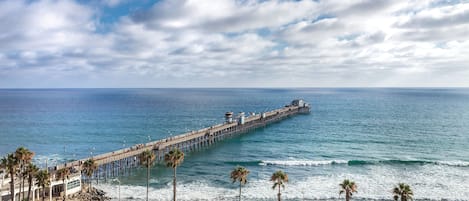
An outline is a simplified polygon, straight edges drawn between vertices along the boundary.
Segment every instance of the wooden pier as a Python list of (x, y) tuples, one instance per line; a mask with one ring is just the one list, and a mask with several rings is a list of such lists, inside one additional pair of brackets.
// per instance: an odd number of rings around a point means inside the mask
[[(175, 136), (143, 144), (139, 144), (126, 148), (107, 153), (94, 156), (91, 157), (99, 168), (95, 171), (92, 179), (97, 181), (110, 179), (120, 175), (128, 174), (131, 168), (139, 166), (138, 156), (143, 152), (147, 150), (152, 150), (156, 155), (157, 161), (163, 161), (165, 154), (174, 148), (178, 148), (185, 152), (188, 152), (207, 147), (223, 139), (244, 133), (267, 125), (298, 114), (306, 114), (310, 112), (310, 106), (302, 100), (294, 100), (292, 103), (284, 107), (267, 112), (258, 114), (254, 114), (246, 117), (243, 112), (234, 117), (232, 112), (225, 113), (225, 122), (220, 124), (198, 130), (185, 133)], [(56, 171), (63, 168), (69, 168), (79, 174), (81, 170), (82, 163), (91, 158), (82, 159), (48, 168), (53, 176), (53, 180), (59, 181), (55, 174)]]
[[(241, 112), (234, 121), (229, 112), (225, 115), (226, 120), (224, 123), (205, 128), (195, 131), (185, 133), (175, 136), (143, 144), (138, 144), (127, 148), (91, 157), (98, 166), (98, 171), (95, 172), (94, 179), (105, 179), (114, 177), (117, 175), (126, 173), (129, 168), (139, 166), (138, 156), (145, 150), (153, 150), (156, 155), (157, 161), (162, 161), (165, 154), (174, 148), (178, 148), (185, 152), (189, 152), (206, 147), (221, 140), (253, 130), (281, 120), (297, 114), (307, 114), (310, 110), (310, 106), (302, 100), (294, 100), (292, 103), (284, 107), (267, 112), (253, 115), (246, 117)], [(87, 158), (65, 164), (59, 165), (53, 169), (60, 169), (66, 167), (75, 167), (79, 170), (82, 163), (90, 158)]]

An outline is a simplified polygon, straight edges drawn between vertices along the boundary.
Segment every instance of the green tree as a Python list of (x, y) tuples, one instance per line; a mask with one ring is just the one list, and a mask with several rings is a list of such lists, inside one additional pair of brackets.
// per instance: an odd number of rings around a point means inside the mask
[(97, 170), (98, 167), (94, 159), (88, 159), (82, 164), (82, 168), (83, 172), (88, 178), (89, 185), (88, 190), (89, 193), (91, 188), (92, 183), (91, 181), (93, 173)]
[(19, 165), (19, 171), (18, 175), (21, 180), (20, 187), (19, 191), (20, 189), (19, 200), (21, 201), (21, 195), (23, 195), (23, 200), (24, 198), (24, 181), (27, 176), (26, 169), (27, 166), (30, 162), (31, 164), (32, 159), (34, 156), (34, 152), (32, 152), (28, 149), (24, 147), (20, 147), (16, 149), (15, 154), (16, 158), (18, 159)]
[(278, 195), (278, 201), (281, 201), (281, 187), (284, 188), (285, 188), (285, 183), (288, 182), (288, 175), (282, 171), (280, 170), (278, 171), (277, 171), (272, 175), (270, 180), (274, 182), (274, 184), (272, 187), (272, 189), (276, 189), (274, 188), (278, 187), (278, 192), (277, 197)]
[(62, 179), (63, 183), (63, 190), (64, 188), (63, 197), (63, 201), (67, 200), (66, 199), (66, 190), (67, 192), (66, 185), (66, 180), (70, 174), (70, 169), (66, 167), (65, 168), (59, 169), (57, 172), (57, 177), (61, 179)]
[(40, 170), (36, 173), (35, 177), (37, 182), (36, 184), (37, 186), (42, 188), (42, 200), (44, 201), (45, 197), (46, 186), (49, 186), (50, 184), (50, 177), (48, 172), (46, 171), (48, 170)]
[(19, 163), (18, 159), (16, 158), (15, 154), (8, 154), (8, 155), (1, 159), (1, 161), (0, 166), (6, 170), (10, 176), (10, 189), (11, 199), (12, 201), (14, 200), (15, 192), (14, 179), (15, 181), (15, 175), (18, 169)]
[(180, 149), (176, 148), (174, 148), (166, 154), (165, 155), (164, 159), (167, 167), (172, 167), (173, 169), (173, 201), (176, 201), (176, 167), (183, 163), (184, 158), (184, 154)]
[(147, 168), (147, 183), (146, 200), (148, 201), (149, 186), (150, 172), (150, 168), (153, 164), (156, 158), (156, 157), (153, 151), (151, 150), (146, 150), (139, 155), (139, 160), (141, 165)]
[(35, 165), (31, 163), (30, 162), (26, 168), (26, 173), (28, 177), (28, 193), (27, 200), (30, 200), (31, 193), (31, 189), (33, 185), (33, 180), (35, 176), (39, 170), (39, 168)]
[(237, 166), (231, 173), (230, 179), (231, 178), (234, 184), (237, 180), (238, 181), (240, 182), (239, 189), (239, 200), (241, 200), (241, 191), (242, 185), (247, 183), (247, 177), (250, 172), (246, 168), (241, 166)]
[(339, 184), (341, 188), (340, 192), (339, 190), (339, 195), (342, 195), (340, 194), (345, 193), (345, 195), (346, 201), (350, 201), (351, 197), (352, 197), (353, 193), (357, 192), (357, 186), (354, 182), (347, 179), (346, 179), (340, 184)]
[(393, 193), (394, 197), (393, 197), (395, 201), (398, 201), (399, 199), (399, 197), (401, 201), (413, 200), (413, 192), (410, 187), (410, 186), (404, 183), (400, 183), (395, 187), (393, 189)]

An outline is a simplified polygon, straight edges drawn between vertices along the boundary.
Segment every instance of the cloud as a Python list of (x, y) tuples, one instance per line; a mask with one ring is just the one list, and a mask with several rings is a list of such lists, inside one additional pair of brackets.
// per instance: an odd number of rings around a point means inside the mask
[(0, 49), (5, 50), (39, 49), (48, 50), (52, 50), (66, 46), (78, 46), (85, 40), (89, 33), (91, 33), (96, 29), (92, 20), (93, 13), (90, 8), (66, 0), (64, 1), (34, 1), (30, 4), (22, 1), (5, 1), (0, 4), (0, 27), (4, 27), (0, 36)]
[(256, 29), (265, 28), (275, 28), (300, 19), (307, 18), (314, 14), (317, 7), (317, 3), (310, 1), (270, 1), (254, 2), (252, 1), (238, 2), (227, 0), (212, 1), (208, 0), (175, 0), (171, 1), (162, 1), (157, 3), (148, 11), (135, 14), (132, 18), (135, 22), (144, 24), (151, 29), (196, 29), (213, 32), (239, 32)]
[[(129, 8), (130, 12), (107, 24), (99, 19), (104, 12), (117, 6), (132, 6), (132, 1), (107, 1), (99, 4), (73, 1), (40, 0), (36, 1), (0, 1), (0, 27), (8, 27), (0, 32), (0, 87), (228, 87), (279, 87), (300, 86), (304, 87), (345, 86), (469, 86), (467, 64), (469, 60), (469, 44), (467, 23), (468, 3), (435, 1), (399, 1), (369, 0), (345, 1), (336, 0), (322, 1), (234, 1), (228, 0), (212, 1), (168, 0), (159, 1), (147, 8)], [(103, 32), (100, 26), (105, 26), (108, 30)]]
[(454, 5), (451, 5), (423, 10), (416, 13), (413, 13), (397, 23), (397, 26), (403, 28), (435, 28), (456, 26), (461, 25), (465, 25), (469, 24), (469, 4), (458, 4)]
[(469, 32), (469, 4), (457, 4), (453, 5), (446, 5), (438, 7), (431, 7), (427, 9), (424, 9), (401, 16), (394, 25), (397, 29), (398, 28), (401, 32), (395, 36), (403, 40), (414, 41), (431, 41), (436, 42), (440, 41), (461, 40), (467, 40)]

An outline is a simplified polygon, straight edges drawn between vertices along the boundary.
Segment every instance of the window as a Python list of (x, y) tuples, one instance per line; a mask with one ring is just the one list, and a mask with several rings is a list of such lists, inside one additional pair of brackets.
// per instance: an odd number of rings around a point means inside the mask
[(73, 180), (75, 181), (71, 181), (67, 183), (67, 190), (69, 190), (80, 186), (80, 180)]

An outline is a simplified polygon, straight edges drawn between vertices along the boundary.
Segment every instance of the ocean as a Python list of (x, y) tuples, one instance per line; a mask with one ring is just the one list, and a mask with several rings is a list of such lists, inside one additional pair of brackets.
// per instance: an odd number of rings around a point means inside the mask
[[(0, 157), (12, 152), (19, 146), (25, 146), (36, 153), (35, 162), (44, 167), (46, 162), (51, 165), (74, 159), (79, 159), (202, 128), (223, 122), (225, 112), (263, 112), (283, 106), (300, 97), (312, 105), (311, 114), (299, 115), (237, 137), (227, 139), (208, 148), (186, 154), (184, 162), (178, 169), (178, 200), (237, 200), (238, 184), (233, 184), (230, 179), (230, 171), (239, 164), (249, 169), (248, 183), (243, 188), (243, 200), (276, 200), (276, 194), (269, 179), (274, 170), (284, 170), (290, 177), (281, 196), (287, 200), (335, 200), (344, 199), (344, 195), (339, 196), (339, 183), (346, 178), (356, 182), (359, 191), (353, 195), (355, 200), (392, 200), (392, 187), (401, 182), (409, 184), (414, 192), (414, 198), (418, 200), (468, 200), (469, 158), (469, 89), (447, 88), (300, 88), (296, 89), (0, 89)], [(172, 170), (159, 163), (151, 169), (150, 194), (151, 200), (170, 200), (172, 196)], [(121, 199), (134, 200), (145, 200), (146, 182), (146, 170), (137, 168), (131, 175), (119, 178)], [(108, 181), (97, 185), (116, 201), (118, 197), (119, 185)]]

